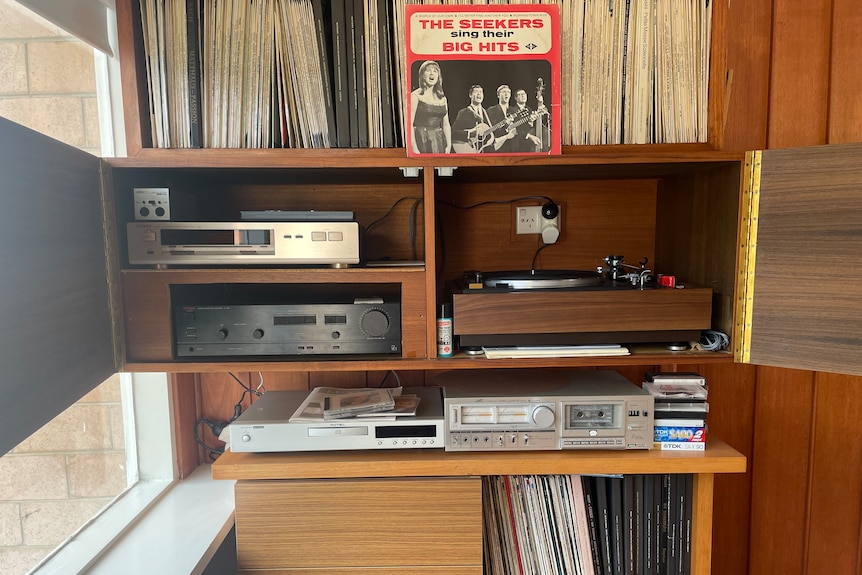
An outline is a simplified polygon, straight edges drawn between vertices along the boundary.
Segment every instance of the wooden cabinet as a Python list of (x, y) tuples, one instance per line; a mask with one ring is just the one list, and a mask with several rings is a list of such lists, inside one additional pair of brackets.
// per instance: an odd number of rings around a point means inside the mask
[(399, 573), (482, 573), (481, 483), (479, 477), (397, 478), (356, 478), (297, 480), (239, 481), (235, 488), (238, 561), (241, 572), (280, 570), (291, 573), (318, 572), (322, 570), (343, 573), (362, 572), (376, 568), (397, 569)]
[(651, 451), (623, 452), (523, 452), (518, 454), (453, 452), (430, 450), (272, 454), (226, 453), (213, 464), (214, 478), (236, 480), (236, 517), (239, 572), (256, 573), (258, 569), (271, 569), (279, 573), (310, 573), (312, 569), (323, 569), (325, 573), (351, 573), (355, 570), (394, 567), (405, 573), (481, 573), (482, 543), (481, 476), (514, 474), (665, 473), (695, 473), (692, 533), (692, 575), (708, 575), (711, 558), (713, 482), (716, 474), (744, 472), (746, 458), (722, 442), (711, 439), (706, 451), (692, 454)]

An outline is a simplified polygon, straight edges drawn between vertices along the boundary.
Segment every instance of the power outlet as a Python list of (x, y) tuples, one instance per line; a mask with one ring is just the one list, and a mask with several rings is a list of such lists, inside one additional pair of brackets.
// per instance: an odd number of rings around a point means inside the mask
[(515, 206), (515, 224), (516, 234), (537, 234), (541, 233), (540, 225), (541, 215), (541, 206)]

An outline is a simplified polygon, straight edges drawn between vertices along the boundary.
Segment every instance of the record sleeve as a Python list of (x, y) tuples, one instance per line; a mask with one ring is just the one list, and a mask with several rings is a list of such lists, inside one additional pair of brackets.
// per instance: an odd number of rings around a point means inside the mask
[(560, 11), (557, 5), (535, 5), (442, 6), (406, 5), (406, 79), (405, 126), (407, 155), (411, 157), (455, 154), (476, 155), (504, 155), (559, 154), (561, 150), (560, 125), (561, 104), (560, 55)]

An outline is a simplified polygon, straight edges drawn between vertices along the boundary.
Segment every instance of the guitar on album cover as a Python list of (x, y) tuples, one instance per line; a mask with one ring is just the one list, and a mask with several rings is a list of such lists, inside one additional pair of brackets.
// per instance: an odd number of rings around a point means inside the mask
[[(524, 109), (491, 126), (483, 122), (478, 124), (467, 132), (467, 143), (456, 142), (452, 143), (453, 152), (463, 154), (480, 153), (491, 144), (499, 141), (501, 145), (507, 138), (494, 139), (493, 132), (507, 125), (508, 134), (512, 134), (517, 127), (525, 123), (533, 121), (548, 112), (545, 106), (541, 106), (535, 111)], [(495, 145), (495, 150), (499, 147)]]

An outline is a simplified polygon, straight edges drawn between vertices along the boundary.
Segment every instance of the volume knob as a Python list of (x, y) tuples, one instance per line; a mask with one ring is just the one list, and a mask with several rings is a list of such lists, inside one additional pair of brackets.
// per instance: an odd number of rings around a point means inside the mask
[(388, 332), (390, 323), (389, 318), (383, 310), (377, 309), (370, 309), (361, 317), (361, 328), (365, 334), (371, 337), (382, 337)]
[(228, 335), (228, 331), (227, 328), (221, 327), (215, 334), (217, 339), (222, 340), (226, 339)]
[(545, 405), (541, 405), (534, 409), (531, 415), (532, 420), (535, 425), (539, 427), (546, 428), (552, 426), (555, 421), (555, 413), (551, 408)]

